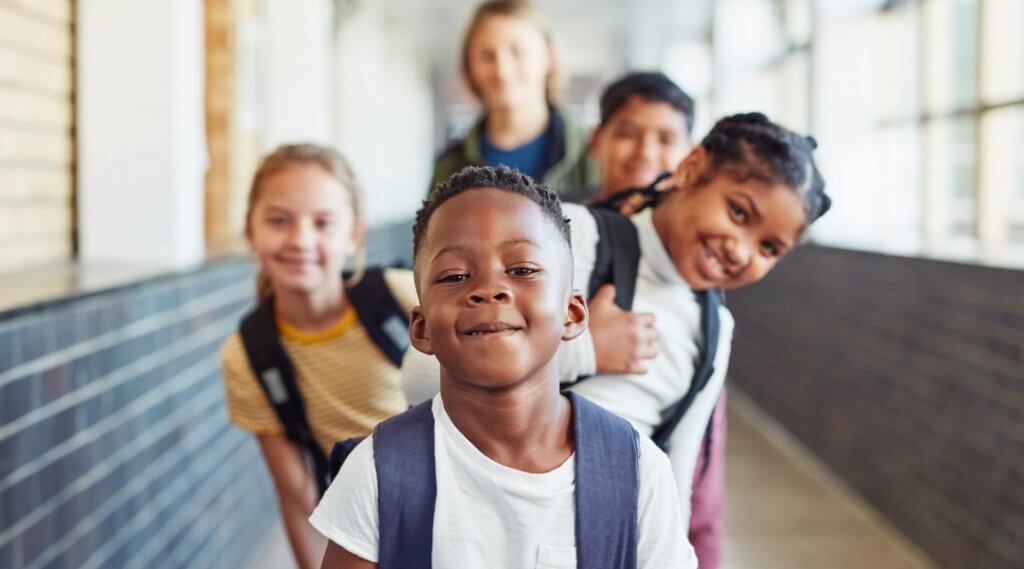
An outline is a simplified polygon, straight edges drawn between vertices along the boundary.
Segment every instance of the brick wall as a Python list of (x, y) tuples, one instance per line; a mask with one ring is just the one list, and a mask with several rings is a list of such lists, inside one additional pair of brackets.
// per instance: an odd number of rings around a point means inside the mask
[(51, 568), (162, 567), (239, 567), (276, 519), (276, 501), (254, 439), (228, 425), (219, 370), (219, 345), (234, 329), (252, 297), (252, 271), (247, 262), (224, 262), (185, 276), (167, 277), (84, 298), (65, 300), (0, 316), (0, 567)]
[(74, 2), (67, 0), (10, 0), (0, 3), (0, 273), (31, 266), (70, 259), (73, 252), (74, 210), (73, 206), (74, 138), (73, 22)]
[(728, 302), (738, 321), (729, 380), (748, 393), (942, 567), (1024, 568), (1024, 306), (1024, 272), (807, 246), (793, 253), (762, 284), (730, 294)]
[[(219, 369), (219, 347), (252, 303), (254, 273), (249, 261), (221, 261), (185, 275), (169, 276), (100, 293), (0, 313), (0, 567), (36, 569), (130, 567), (160, 568), (239, 567), (256, 551), (278, 516), (272, 487), (254, 438), (228, 424)], [(409, 265), (411, 258), (409, 222), (371, 228), (367, 237), (369, 263)]]

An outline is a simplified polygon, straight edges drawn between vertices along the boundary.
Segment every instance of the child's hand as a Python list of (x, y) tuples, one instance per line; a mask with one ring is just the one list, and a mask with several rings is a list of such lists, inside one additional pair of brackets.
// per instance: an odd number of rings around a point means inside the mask
[(650, 313), (639, 313), (624, 311), (614, 304), (615, 287), (609, 284), (601, 287), (589, 304), (590, 310), (590, 328), (594, 344), (597, 372), (604, 374), (644, 374), (647, 370), (643, 360), (653, 359), (657, 354), (656, 344), (659, 335), (654, 327), (654, 315)]

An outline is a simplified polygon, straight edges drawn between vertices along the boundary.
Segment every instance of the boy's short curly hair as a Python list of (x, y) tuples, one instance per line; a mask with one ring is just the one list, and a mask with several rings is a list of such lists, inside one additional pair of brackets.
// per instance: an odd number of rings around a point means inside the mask
[(449, 200), (467, 191), (478, 189), (496, 189), (524, 196), (538, 205), (546, 218), (558, 231), (566, 246), (567, 250), (571, 251), (571, 241), (569, 221), (563, 214), (559, 197), (545, 185), (514, 169), (504, 166), (467, 166), (440, 183), (424, 201), (416, 216), (413, 228), (413, 256), (415, 260), (423, 243), (430, 218), (439, 207)]

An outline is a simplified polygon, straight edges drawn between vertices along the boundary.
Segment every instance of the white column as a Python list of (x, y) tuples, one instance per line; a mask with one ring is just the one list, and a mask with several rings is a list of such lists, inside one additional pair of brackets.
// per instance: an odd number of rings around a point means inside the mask
[(83, 0), (77, 3), (78, 175), (80, 258), (83, 262), (134, 262), (181, 266), (201, 261), (204, 255), (203, 224), (204, 173), (207, 161), (205, 147), (203, 89), (203, 0)]
[(269, 89), (268, 143), (272, 146), (283, 143), (300, 142), (328, 143), (330, 138), (331, 120), (330, 108), (331, 32), (333, 21), (333, 9), (329, 0), (267, 0), (266, 5), (269, 51), (269, 76), (266, 84)]

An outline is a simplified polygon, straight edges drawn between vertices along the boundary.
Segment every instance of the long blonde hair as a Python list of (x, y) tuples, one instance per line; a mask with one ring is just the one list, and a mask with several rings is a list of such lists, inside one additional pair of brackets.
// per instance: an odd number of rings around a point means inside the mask
[(463, 38), (461, 53), (461, 68), (464, 78), (472, 93), (478, 98), (482, 98), (479, 87), (473, 81), (469, 66), (469, 51), (472, 38), (482, 23), (489, 17), (499, 16), (519, 18), (535, 26), (544, 38), (549, 53), (549, 68), (546, 80), (546, 97), (548, 104), (553, 105), (560, 100), (564, 87), (564, 79), (550, 23), (546, 17), (530, 2), (525, 0), (489, 0), (479, 5), (473, 14)]
[[(263, 159), (254, 174), (248, 197), (245, 226), (245, 233), (247, 237), (251, 236), (252, 215), (261, 196), (263, 183), (269, 177), (293, 165), (310, 165), (320, 167), (339, 182), (349, 192), (354, 220), (357, 225), (362, 223), (362, 190), (347, 160), (339, 153), (331, 148), (310, 143), (281, 145)], [(261, 302), (273, 295), (269, 276), (264, 270), (260, 269), (256, 280), (257, 296)], [(365, 269), (365, 245), (361, 243), (355, 257), (355, 267), (348, 282), (357, 282), (362, 276)]]

